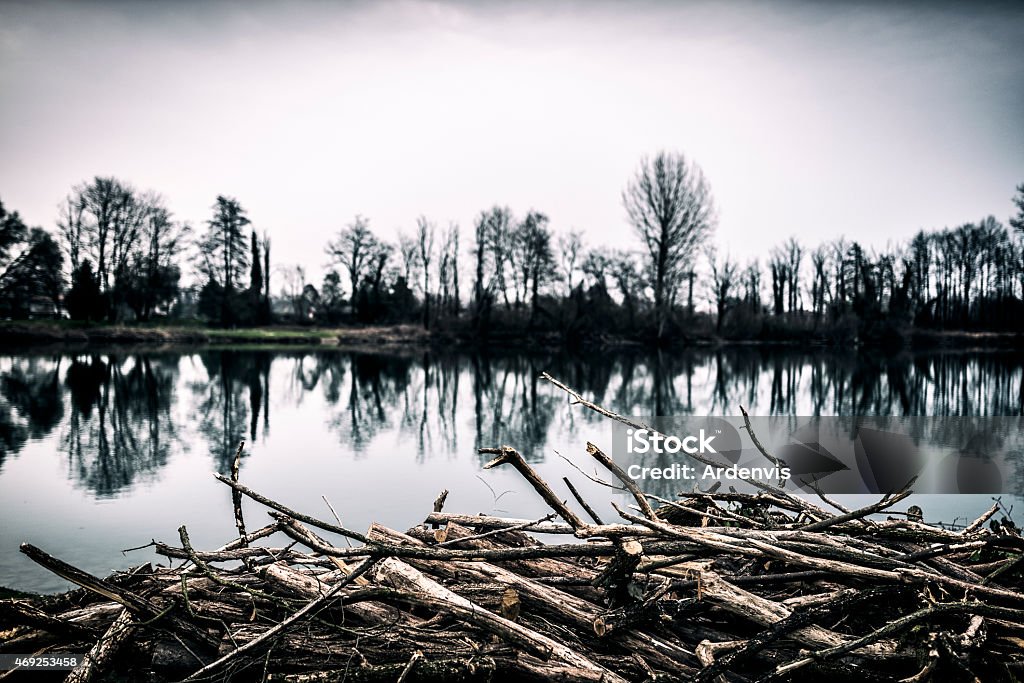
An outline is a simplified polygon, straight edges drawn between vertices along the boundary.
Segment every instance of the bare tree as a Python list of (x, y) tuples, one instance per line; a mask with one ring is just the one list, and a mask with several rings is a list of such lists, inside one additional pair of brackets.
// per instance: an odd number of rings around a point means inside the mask
[(716, 330), (719, 334), (722, 328), (731, 293), (738, 277), (739, 270), (738, 264), (727, 255), (720, 257), (714, 247), (709, 247), (706, 252), (707, 259), (711, 270), (711, 282), (712, 296), (716, 309)]
[(265, 323), (270, 323), (272, 318), (271, 297), (271, 287), (270, 280), (271, 276), (270, 263), (270, 252), (271, 242), (268, 234), (265, 231), (261, 242), (261, 246), (264, 264), (263, 270), (264, 280), (263, 310), (261, 317)]
[(354, 298), (361, 280), (365, 274), (376, 251), (378, 241), (369, 228), (369, 220), (357, 214), (354, 221), (338, 232), (338, 237), (328, 243), (326, 251), (329, 256), (344, 267), (348, 273), (350, 286), (350, 297)]
[(686, 159), (682, 154), (661, 152), (652, 159), (644, 158), (634, 178), (627, 185), (622, 197), (629, 219), (645, 245), (651, 261), (656, 323), (659, 337), (663, 335), (669, 306), (679, 289), (684, 273), (689, 270), (697, 248), (709, 237), (715, 225), (714, 205), (709, 185), (700, 167)]
[(811, 262), (813, 270), (811, 293), (813, 314), (820, 319), (825, 310), (827, 296), (830, 290), (829, 280), (830, 260), (829, 262), (830, 248), (826, 245), (821, 243), (811, 254)]
[(551, 236), (546, 215), (536, 211), (529, 211), (520, 227), (521, 239), (524, 245), (521, 267), (524, 273), (524, 299), (528, 282), (531, 299), (531, 321), (534, 320), (539, 310), (539, 293), (542, 286), (556, 277), (554, 259), (551, 244)]
[(423, 318), (424, 328), (429, 329), (430, 323), (430, 265), (433, 257), (436, 226), (427, 220), (423, 215), (417, 219), (417, 234), (416, 239), (418, 250), (419, 262), (422, 268)]
[(608, 285), (607, 280), (611, 267), (612, 256), (605, 248), (593, 248), (587, 254), (583, 261), (582, 270), (585, 276), (591, 280), (591, 287), (596, 287), (606, 295), (608, 291)]
[(565, 235), (561, 235), (558, 240), (559, 256), (559, 263), (561, 268), (563, 280), (566, 284), (566, 296), (571, 296), (575, 285), (575, 276), (579, 268), (581, 256), (583, 249), (582, 234), (578, 231), (572, 231)]
[(629, 327), (633, 327), (635, 323), (636, 311), (644, 284), (644, 280), (633, 253), (619, 250), (613, 253), (610, 258), (608, 265), (617, 288), (623, 299), (623, 305), (626, 309)]
[(398, 252), (401, 263), (401, 272), (408, 286), (414, 282), (417, 265), (417, 247), (416, 240), (402, 232), (398, 233)]
[(744, 299), (752, 311), (756, 313), (761, 313), (761, 274), (759, 262), (755, 259), (749, 263), (744, 271), (743, 277), (744, 293)]
[(786, 256), (789, 292), (789, 298), (788, 307), (790, 312), (795, 312), (801, 307), (800, 288), (800, 280), (801, 266), (804, 250), (795, 237), (790, 237), (784, 246)]
[(458, 316), (460, 311), (461, 305), (459, 278), (459, 261), (460, 227), (457, 223), (451, 222), (449, 228), (447, 242), (447, 252), (450, 256), (451, 260), (451, 272), (453, 296), (451, 303), (451, 311), (454, 316)]
[(132, 259), (141, 245), (149, 216), (156, 203), (156, 196), (149, 194), (140, 194), (130, 185), (112, 177), (96, 177), (91, 181), (75, 187), (62, 207), (58, 222), (60, 232), (73, 271), (86, 257), (94, 264), (101, 292), (106, 299), (112, 316), (117, 314), (114, 298), (115, 287), (125, 279)]
[(769, 266), (771, 274), (772, 300), (772, 309), (774, 315), (779, 316), (783, 314), (785, 310), (786, 296), (786, 287), (789, 281), (788, 268), (788, 264), (784, 254), (777, 249), (773, 249), (771, 255)]
[(375, 242), (367, 260), (367, 280), (369, 285), (373, 290), (375, 295), (379, 295), (384, 275), (388, 262), (394, 251), (393, 246), (385, 242), (379, 241)]
[(177, 294), (180, 271), (177, 261), (191, 235), (191, 227), (186, 223), (173, 220), (161, 197), (153, 196), (150, 202), (150, 208), (139, 246), (132, 257), (129, 302), (139, 319), (148, 320), (156, 308), (169, 302)]
[(473, 300), (473, 316), (478, 319), (485, 306), (485, 298), (490, 289), (484, 283), (488, 250), (487, 246), (488, 212), (482, 211), (478, 217), (474, 225), (475, 239), (474, 252), (475, 262), (475, 274)]
[(844, 306), (847, 300), (847, 270), (845, 266), (846, 252), (849, 247), (848, 242), (841, 236), (832, 242), (833, 259), (835, 274), (835, 294), (834, 299), (840, 306)]
[(61, 206), (57, 222), (59, 232), (69, 259), (70, 272), (74, 272), (78, 267), (88, 248), (88, 237), (85, 222), (86, 203), (80, 191), (73, 191)]
[(280, 271), (282, 283), (281, 296), (291, 304), (295, 318), (302, 321), (306, 316), (306, 302), (304, 298), (306, 284), (306, 273), (302, 266), (297, 264), (293, 266), (281, 266)]
[(439, 254), (440, 259), (438, 276), (439, 288), (439, 307), (455, 315), (458, 314), (460, 303), (458, 271), (459, 227), (457, 223), (451, 222), (445, 235), (445, 240)]
[(775, 315), (780, 315), (786, 310), (792, 313), (797, 311), (801, 307), (800, 284), (800, 274), (804, 249), (795, 238), (791, 237), (782, 245), (772, 250), (770, 264), (772, 275), (773, 301)]
[(1012, 228), (1018, 232), (1024, 238), (1024, 182), (1016, 187), (1016, 193), (1013, 198), (1013, 202), (1016, 208), (1016, 214), (1010, 218), (1009, 222)]
[(512, 232), (514, 220), (511, 210), (507, 207), (494, 206), (488, 214), (486, 222), (486, 241), (493, 271), (493, 278), (491, 289), (498, 291), (504, 299), (506, 306), (512, 306), (508, 294), (506, 271), (511, 259), (512, 241)]

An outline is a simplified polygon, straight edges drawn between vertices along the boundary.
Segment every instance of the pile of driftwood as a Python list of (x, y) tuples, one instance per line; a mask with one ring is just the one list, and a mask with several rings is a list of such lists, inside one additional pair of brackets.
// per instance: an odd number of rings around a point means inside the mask
[[(443, 491), (422, 523), (403, 533), (374, 524), (365, 535), (287, 507), (239, 483), (237, 462), (231, 477), (216, 475), (232, 492), (239, 537), (215, 551), (196, 550), (183, 526), (174, 545), (155, 543), (157, 553), (172, 560), (173, 568), (147, 565), (100, 580), (28, 544), (21, 547), (26, 556), (82, 588), (56, 597), (0, 601), (0, 653), (89, 652), (84, 663), (68, 680), (470, 681), (475, 680), (640, 681), (657, 680), (738, 681), (821, 679), (860, 681), (1018, 681), (1024, 670), (1024, 541), (998, 504), (958, 531), (924, 523), (916, 506), (897, 512), (910, 490), (899, 491), (861, 510), (847, 510), (823, 496), (813, 502), (764, 483), (758, 493), (693, 491), (668, 501), (643, 493), (607, 455), (591, 443), (587, 453), (609, 472), (609, 485), (626, 491), (630, 506), (612, 505), (619, 519), (605, 521), (566, 478), (567, 496), (561, 496), (511, 447), (481, 450), (497, 456), (487, 467), (515, 467), (553, 510), (539, 521), (446, 513)], [(273, 523), (247, 533), (241, 502), (245, 497), (267, 508)], [(585, 406), (624, 420), (591, 404), (560, 384)]]

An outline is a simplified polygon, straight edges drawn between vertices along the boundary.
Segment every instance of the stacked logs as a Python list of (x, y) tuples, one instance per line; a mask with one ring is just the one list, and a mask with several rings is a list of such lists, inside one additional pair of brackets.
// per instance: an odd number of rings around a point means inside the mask
[[(899, 514), (911, 491), (898, 491), (861, 510), (848, 510), (822, 495), (820, 504), (767, 485), (757, 493), (692, 491), (669, 500), (642, 493), (595, 444), (587, 452), (610, 472), (631, 506), (612, 505), (619, 519), (605, 522), (566, 478), (571, 506), (513, 448), (481, 449), (496, 456), (486, 467), (515, 467), (551, 508), (552, 513), (536, 521), (444, 512), (444, 491), (422, 523), (403, 533), (375, 524), (364, 534), (292, 509), (239, 483), (237, 466), (230, 477), (215, 475), (232, 490), (239, 536), (215, 551), (196, 550), (182, 526), (176, 544), (154, 543), (157, 553), (172, 560), (173, 567), (146, 565), (101, 580), (26, 543), (21, 552), (80, 589), (58, 596), (0, 601), (0, 653), (88, 652), (85, 662), (67, 680), (259, 680), (292, 682), (553, 680), (564, 681), (784, 681), (828, 676), (838, 681), (1018, 681), (1024, 669), (1024, 540), (999, 504), (960, 530), (926, 524), (913, 506)], [(240, 508), (243, 497), (267, 508), (273, 523), (248, 533)], [(11, 671), (0, 677), (38, 681), (39, 673)]]

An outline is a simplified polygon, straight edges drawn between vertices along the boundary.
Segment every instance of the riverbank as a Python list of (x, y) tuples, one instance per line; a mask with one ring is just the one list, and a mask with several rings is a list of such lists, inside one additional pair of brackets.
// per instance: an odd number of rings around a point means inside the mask
[[(203, 326), (199, 324), (167, 325), (102, 325), (48, 321), (0, 321), (0, 346), (19, 347), (55, 344), (68, 345), (318, 345), (363, 347), (372, 346), (439, 346), (472, 348), (483, 344), (497, 348), (542, 348), (555, 349), (569, 346), (599, 348), (656, 346), (653, 340), (619, 335), (599, 335), (571, 341), (556, 332), (513, 328), (494, 328), (485, 339), (466, 328), (426, 330), (418, 325), (341, 326), (333, 327), (277, 326), (227, 329)], [(1016, 333), (949, 330), (913, 330), (899, 343), (888, 343), (885, 348), (932, 349), (1003, 349), (1024, 347), (1024, 336)], [(668, 341), (670, 346), (795, 346), (857, 348), (864, 345), (854, 338), (840, 345), (836, 340), (810, 334), (799, 335), (795, 338), (737, 338), (707, 333)]]
[(228, 329), (169, 325), (151, 326), (145, 325), (86, 325), (50, 322), (0, 322), (0, 345), (17, 347), (53, 344), (82, 345), (167, 345), (339, 345), (422, 344), (430, 342), (428, 333), (417, 326), (326, 328), (275, 326), (269, 327)]

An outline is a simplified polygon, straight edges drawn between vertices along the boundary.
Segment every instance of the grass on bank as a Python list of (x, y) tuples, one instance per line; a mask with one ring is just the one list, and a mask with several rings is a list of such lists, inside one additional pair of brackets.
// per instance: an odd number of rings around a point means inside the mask
[(86, 342), (141, 343), (263, 344), (403, 344), (427, 342), (430, 334), (417, 325), (332, 327), (281, 326), (226, 328), (211, 327), (200, 321), (188, 321), (137, 323), (114, 325), (61, 320), (0, 321), (0, 342), (17, 343), (82, 343)]

